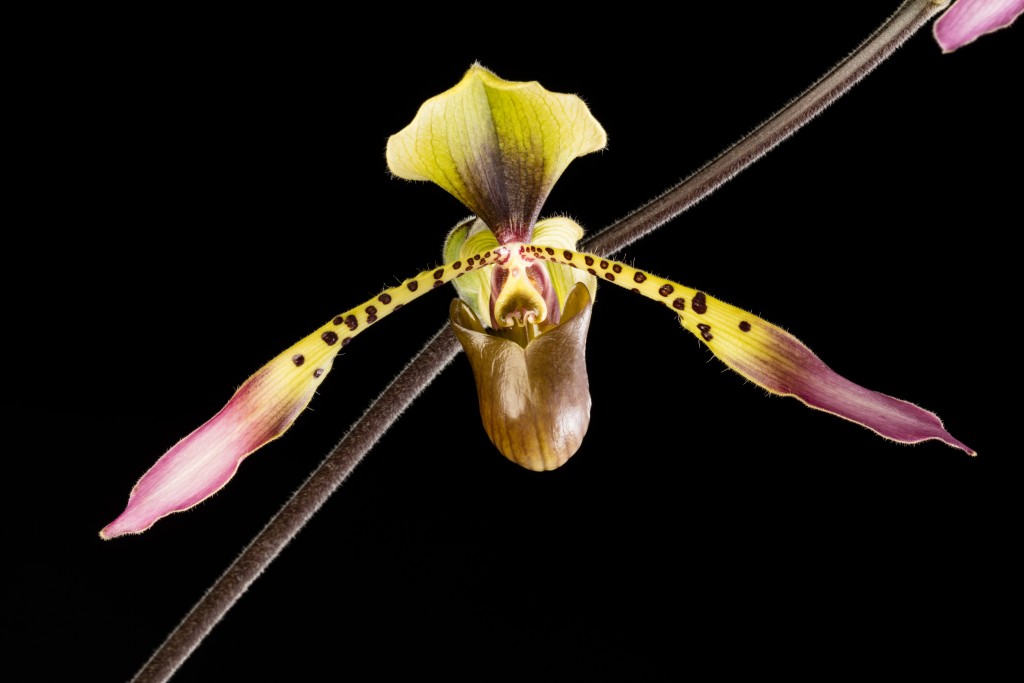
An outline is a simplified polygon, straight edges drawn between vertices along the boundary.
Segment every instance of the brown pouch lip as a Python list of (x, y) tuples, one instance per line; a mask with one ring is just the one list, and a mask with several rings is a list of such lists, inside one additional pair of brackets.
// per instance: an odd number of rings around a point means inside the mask
[(459, 299), (453, 300), (450, 309), (450, 324), (470, 361), (477, 387), (481, 419), (490, 439), (504, 456), (528, 469), (536, 471), (552, 470), (561, 466), (578, 450), (589, 426), (591, 402), (585, 356), (586, 339), (589, 328), (592, 304), (588, 288), (581, 283), (576, 285), (567, 297), (560, 324), (552, 327), (523, 347), (512, 340), (487, 332), (470, 308)]

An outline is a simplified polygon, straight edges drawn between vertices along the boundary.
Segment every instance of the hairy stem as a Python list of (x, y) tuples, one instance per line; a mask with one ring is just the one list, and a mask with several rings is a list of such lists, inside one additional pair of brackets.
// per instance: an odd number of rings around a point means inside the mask
[(910, 37), (948, 6), (949, 0), (907, 0), (889, 19), (849, 55), (804, 92), (746, 136), (728, 148), (712, 161), (660, 196), (604, 229), (580, 245), (581, 249), (611, 255), (636, 241), (699, 202), (796, 132), (872, 71)]
[[(134, 677), (136, 683), (166, 682), (238, 599), (325, 502), (416, 397), (449, 365), (460, 347), (448, 326), (442, 327), (362, 415), (308, 479), (205, 594)], [(948, 0), (906, 0), (886, 22), (846, 58), (792, 102), (702, 168), (660, 196), (584, 241), (579, 248), (609, 256), (653, 231), (703, 199), (798, 130), (857, 83), (949, 4)]]

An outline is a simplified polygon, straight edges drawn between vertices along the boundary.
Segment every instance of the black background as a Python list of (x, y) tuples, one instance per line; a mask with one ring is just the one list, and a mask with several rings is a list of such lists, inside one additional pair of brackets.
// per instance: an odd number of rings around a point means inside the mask
[[(1020, 449), (1008, 437), (1016, 425), (1015, 253), (1006, 237), (1019, 229), (1021, 108), (1009, 86), (1019, 64), (1019, 27), (945, 56), (925, 30), (807, 128), (700, 205), (625, 251), (620, 258), (703, 290), (786, 327), (848, 378), (938, 412), (951, 432), (981, 453), (975, 459), (935, 441), (909, 447), (763, 391), (726, 370), (657, 305), (606, 285), (596, 303), (587, 352), (593, 401), (591, 430), (581, 450), (559, 471), (535, 475), (502, 459), (482, 432), (469, 364), (459, 355), (186, 663), (174, 681), (355, 679), (428, 674), (479, 679), (581, 677), (676, 678), (698, 670), (874, 670), (888, 656), (897, 670), (998, 659), (1010, 638), (989, 620), (1010, 610), (1006, 586), (1019, 506), (1012, 467)], [(8, 333), (14, 374), (26, 372), (36, 389), (18, 401), (11, 420), (6, 605), (10, 650), (43, 680), (126, 681), (403, 365), (446, 320), (448, 290), (425, 297), (349, 345), (308, 411), (286, 436), (250, 457), (224, 490), (194, 510), (162, 520), (143, 535), (102, 542), (96, 532), (121, 512), (133, 483), (164, 450), (216, 412), (251, 371), (332, 316), (440, 260), (441, 241), (468, 211), (435, 186), (389, 178), (383, 152), (387, 137), (409, 123), (421, 101), (452, 86), (475, 59), (502, 76), (581, 95), (609, 134), (608, 150), (574, 161), (553, 191), (542, 215), (569, 214), (593, 233), (663, 191), (763, 120), (847, 53), (887, 15), (882, 4), (820, 6), (812, 16), (780, 2), (755, 8), (719, 2), (672, 22), (631, 9), (586, 27), (522, 7), (506, 22), (456, 30), (444, 6), (371, 24), (334, 16), (269, 15), (65, 18), (44, 30), (25, 60), (24, 140), (30, 149), (15, 186), (14, 244), (7, 261), (31, 273), (12, 280), (12, 310), (38, 314)]]

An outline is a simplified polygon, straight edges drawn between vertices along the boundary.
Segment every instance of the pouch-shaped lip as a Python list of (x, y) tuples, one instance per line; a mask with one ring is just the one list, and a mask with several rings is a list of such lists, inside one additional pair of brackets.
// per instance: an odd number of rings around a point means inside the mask
[(585, 358), (585, 348), (592, 307), (589, 291), (585, 285), (577, 284), (567, 298), (560, 323), (532, 340), (524, 347), (512, 340), (487, 332), (469, 306), (458, 299), (453, 300), (450, 309), (451, 326), (470, 361), (477, 387), (481, 418), (489, 438), (504, 456), (529, 470), (540, 471), (556, 469), (566, 462), (580, 447), (589, 425), (591, 402)]

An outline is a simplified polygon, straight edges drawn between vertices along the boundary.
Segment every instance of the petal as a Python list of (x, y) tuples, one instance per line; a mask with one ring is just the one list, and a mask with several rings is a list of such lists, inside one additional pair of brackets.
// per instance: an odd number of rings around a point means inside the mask
[(481, 417), (488, 436), (504, 456), (528, 469), (536, 471), (552, 470), (562, 465), (578, 450), (589, 426), (591, 401), (584, 353), (592, 306), (587, 288), (579, 284), (567, 299), (562, 323), (529, 342), (525, 348), (503, 337), (487, 334), (468, 306), (459, 300), (453, 300), (450, 312), (450, 322), (471, 363), (477, 387)]
[(339, 315), (276, 357), (246, 381), (221, 411), (174, 446), (149, 469), (133, 488), (125, 511), (99, 533), (104, 539), (145, 531), (157, 520), (169, 514), (187, 509), (213, 495), (231, 479), (244, 458), (286, 431), (309, 403), (318, 387), (328, 373), (337, 354), (353, 338), (398, 308), (446, 283), (495, 261), (498, 253), (490, 250), (422, 273)]
[(501, 243), (527, 240), (542, 205), (556, 180), (574, 158), (605, 147), (607, 137), (582, 100), (573, 95), (548, 92), (536, 82), (513, 82), (502, 80), (478, 64), (472, 66), (457, 86), (424, 102), (411, 124), (388, 140), (386, 153), (389, 169), (397, 176), (412, 180), (431, 180), (447, 190), (492, 228)]
[(271, 361), (243, 384), (220, 412), (170, 449), (139, 481), (132, 490), (127, 507), (121, 515), (99, 533), (105, 539), (146, 530), (161, 517), (190, 508), (220, 490), (233, 476), (242, 459), (287, 430), (310, 401), (317, 387), (329, 371), (339, 344), (325, 344), (324, 334), (312, 334)]
[[(809, 406), (860, 424), (885, 437), (905, 443), (936, 439), (974, 455), (974, 451), (948, 433), (936, 415), (908, 402), (859, 386), (834, 372), (797, 338), (778, 327), (748, 312), (715, 299), (701, 292), (639, 270), (620, 262), (611, 261), (592, 254), (578, 254), (564, 250), (552, 258), (576, 268), (595, 268), (607, 280), (665, 304), (679, 316), (682, 325), (710, 348), (715, 355), (738, 373), (772, 393), (797, 398)], [(544, 259), (548, 251), (540, 246), (534, 253)]]
[(944, 52), (951, 52), (973, 41), (982, 35), (1007, 27), (1024, 12), (1024, 0), (959, 0), (933, 24), (933, 33)]

